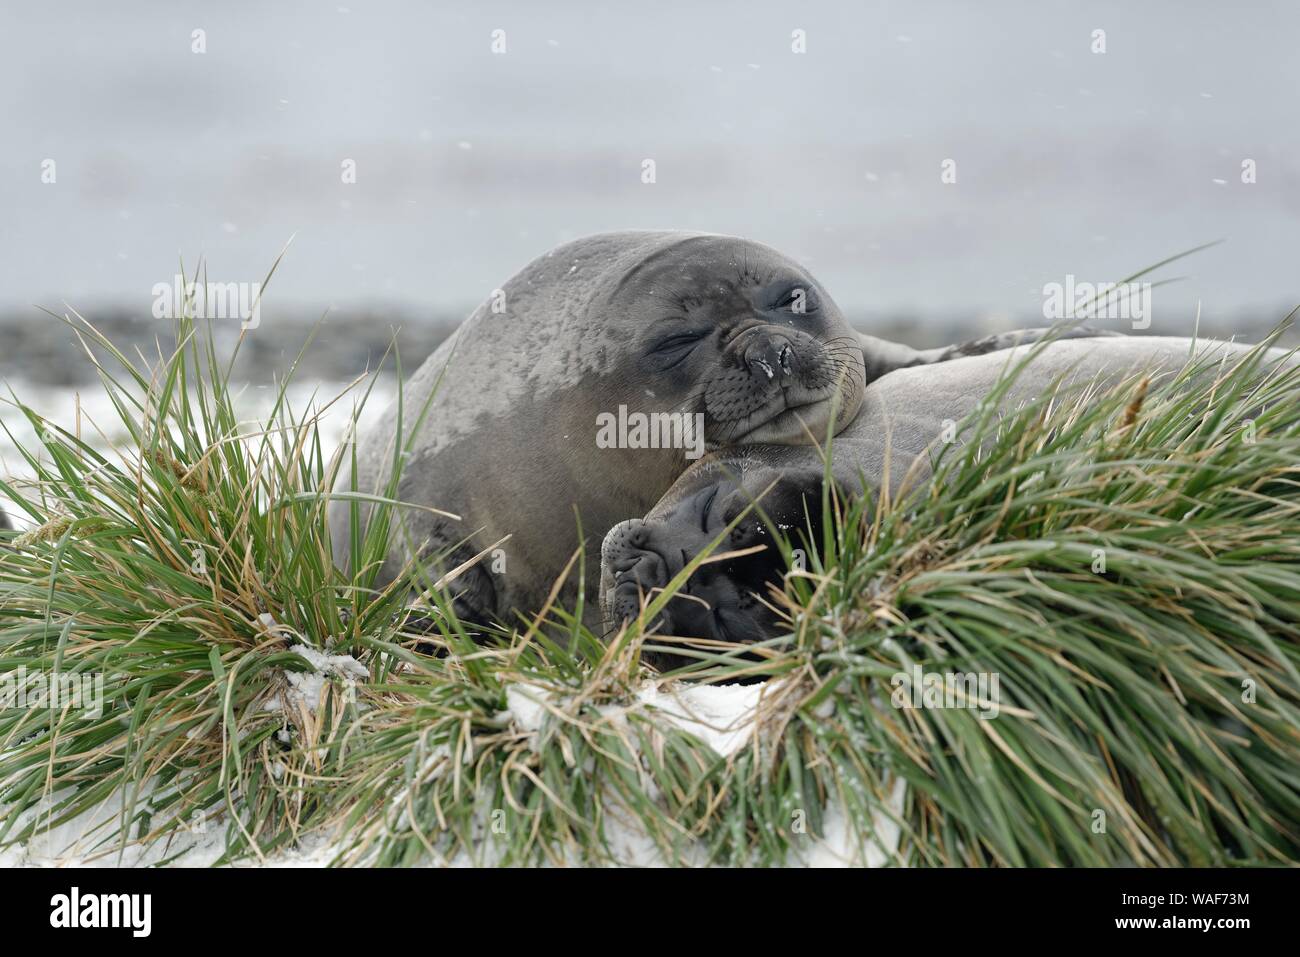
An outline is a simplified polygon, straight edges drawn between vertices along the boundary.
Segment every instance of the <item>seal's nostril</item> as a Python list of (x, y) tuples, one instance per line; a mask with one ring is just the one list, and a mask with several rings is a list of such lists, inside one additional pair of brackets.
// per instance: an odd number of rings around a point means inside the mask
[(789, 376), (792, 372), (793, 356), (793, 348), (787, 343), (782, 349), (780, 353), (780, 365), (784, 373)]

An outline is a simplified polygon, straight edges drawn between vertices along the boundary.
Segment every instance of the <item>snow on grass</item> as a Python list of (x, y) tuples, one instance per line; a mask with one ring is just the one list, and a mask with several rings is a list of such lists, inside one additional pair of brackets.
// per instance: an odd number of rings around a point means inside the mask
[[(203, 868), (218, 863), (224, 848), (224, 823), (198, 820), (167, 840), (121, 847), (105, 842), (103, 834), (122, 818), (125, 797), (120, 791), (74, 819), (40, 833), (29, 842), (0, 849), (0, 867), (186, 866)], [(667, 691), (656, 683), (641, 688), (636, 700), (681, 729), (698, 737), (723, 758), (741, 751), (754, 736), (758, 708), (768, 684), (680, 686)], [(786, 863), (791, 866), (830, 867), (854, 866), (881, 867), (890, 863), (899, 843), (900, 829), (895, 819), (901, 816), (905, 793), (904, 782), (897, 780), (887, 806), (874, 817), (875, 838), (867, 848), (859, 848), (849, 819), (833, 804), (826, 810), (823, 836), (812, 839), (806, 851)], [(611, 851), (617, 861), (630, 866), (662, 866), (666, 863), (651, 837), (624, 811), (611, 804), (605, 830)], [(232, 866), (325, 867), (347, 847), (339, 835), (310, 834), (295, 847), (261, 858), (245, 858)], [(292, 649), (313, 664), (315, 671), (298, 674), (301, 684), (294, 686), (306, 705), (314, 708), (325, 680), (332, 674), (352, 680), (361, 677), (365, 668), (349, 656), (334, 656), (300, 645)], [(507, 715), (520, 730), (533, 735), (534, 743), (555, 702), (545, 690), (516, 683), (507, 689)], [(57, 793), (26, 814), (46, 815), (61, 797)], [(464, 852), (447, 862), (450, 866), (469, 866), (472, 862)], [(480, 833), (486, 837), (489, 830), (486, 808)], [(147, 792), (137, 800), (137, 805), (147, 802)], [(694, 859), (704, 862), (703, 849)]]
[(655, 709), (664, 718), (682, 730), (699, 738), (722, 757), (729, 757), (743, 748), (753, 737), (756, 726), (756, 710), (768, 684), (697, 685), (687, 686), (666, 693), (656, 685), (647, 685), (638, 695), (639, 700)]

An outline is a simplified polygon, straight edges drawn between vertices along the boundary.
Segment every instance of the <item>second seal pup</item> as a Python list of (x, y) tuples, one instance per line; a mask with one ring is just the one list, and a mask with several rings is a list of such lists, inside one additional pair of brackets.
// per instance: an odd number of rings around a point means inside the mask
[[(607, 625), (613, 627), (639, 614), (643, 596), (665, 585), (756, 500), (772, 524), (804, 530), (812, 517), (811, 541), (818, 542), (824, 465), (816, 448), (757, 445), (721, 451), (692, 466), (645, 518), (622, 522), (611, 529), (603, 542), (601, 599)], [(1010, 352), (954, 360), (938, 366), (894, 371), (868, 386), (859, 416), (832, 441), (832, 477), (845, 492), (902, 494), (929, 478), (929, 454), (941, 440), (946, 423), (962, 422), (989, 393), (1013, 362), (1025, 356), (1028, 346)], [(1049, 342), (1020, 372), (1000, 400), (998, 409), (1007, 410), (1046, 393), (1058, 379), (1063, 387), (1117, 383), (1140, 372), (1174, 372), (1191, 361), (1241, 358), (1251, 347), (1211, 341), (1155, 337)], [(758, 598), (786, 572), (780, 553), (770, 546), (762, 552), (699, 567), (660, 616), (663, 634), (737, 642), (769, 637), (779, 630), (775, 616)], [(731, 531), (719, 552), (731, 552), (770, 542), (767, 525), (753, 512)], [(1287, 350), (1269, 349), (1263, 362), (1296, 361)]]

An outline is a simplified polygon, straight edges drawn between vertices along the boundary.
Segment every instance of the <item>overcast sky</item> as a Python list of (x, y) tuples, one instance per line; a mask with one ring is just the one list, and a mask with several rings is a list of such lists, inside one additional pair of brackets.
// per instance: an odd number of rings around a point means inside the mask
[[(0, 6), (0, 308), (135, 301), (147, 312), (153, 285), (205, 255), (213, 279), (257, 281), (292, 234), (297, 237), (263, 304), (394, 301), (437, 312), (471, 307), (532, 257), (567, 238), (611, 228), (691, 228), (765, 240), (808, 265), (844, 307), (866, 317), (898, 311), (1019, 315), (1039, 309), (1045, 282), (1110, 280), (1202, 241), (1229, 240), (1173, 271), (1192, 280), (1157, 292), (1158, 331), (1180, 332), (1198, 298), (1214, 315), (1300, 303), (1300, 56), (1300, 3), (815, 3), (803, 2), (501, 3), (83, 2)], [(956, 160), (957, 183), (941, 183), (943, 160)], [(1240, 182), (1244, 159), (1256, 161), (1257, 183)], [(641, 182), (643, 159), (656, 161), (656, 183)], [(355, 160), (357, 183), (341, 182), (341, 163)], [(792, 30), (806, 31), (806, 54), (792, 52)], [(205, 30), (206, 53), (192, 52), (194, 29)], [(1105, 30), (1106, 53), (1092, 53), (1095, 29)], [(492, 52), (493, 30), (504, 30), (506, 53)], [(44, 160), (55, 160), (56, 182), (42, 183)]]

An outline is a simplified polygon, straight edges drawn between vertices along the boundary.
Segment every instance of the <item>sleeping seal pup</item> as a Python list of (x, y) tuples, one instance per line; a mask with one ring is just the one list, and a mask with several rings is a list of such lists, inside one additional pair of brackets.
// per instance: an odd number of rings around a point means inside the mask
[[(500, 553), (458, 578), (460, 612), (474, 619), (539, 607), (579, 544), (577, 520), (594, 545), (615, 520), (650, 509), (687, 465), (707, 449), (741, 442), (796, 443), (808, 427), (818, 434), (834, 431), (856, 413), (866, 381), (861, 344), (827, 293), (802, 267), (764, 245), (723, 236), (672, 232), (618, 232), (566, 243), (529, 264), (484, 302), (408, 381), (402, 390), (404, 463), (395, 499), (454, 513), (460, 521), (419, 509), (394, 509), (391, 546), (378, 581), (391, 581), (414, 553), (429, 559), (439, 573), (509, 536)], [(382, 428), (358, 439), (355, 489), (382, 495), (394, 461), (398, 409), (393, 404)], [(336, 563), (349, 568), (351, 502), (335, 499), (329, 508)], [(609, 434), (610, 416), (615, 424), (667, 423), (669, 435)], [(335, 492), (351, 491), (354, 480), (345, 468)], [(363, 525), (372, 507), (360, 506)]]
[[(392, 509), (388, 553), (376, 577), (379, 585), (393, 580), (415, 555), (440, 575), (490, 548), (492, 554), (456, 578), (458, 612), (475, 621), (539, 608), (583, 539), (593, 546), (616, 521), (651, 509), (689, 464), (707, 450), (754, 443), (796, 444), (837, 431), (857, 413), (867, 381), (893, 368), (948, 359), (953, 350), (921, 351), (854, 333), (825, 289), (802, 266), (763, 244), (725, 236), (677, 232), (620, 232), (596, 235), (560, 246), (531, 263), (485, 301), (405, 384), (402, 397), (401, 456), (397, 454), (398, 406), (389, 409), (383, 427), (357, 440), (355, 477), (345, 465), (329, 508), (335, 564), (351, 569), (353, 514), (363, 535), (375, 505), (349, 493), (385, 496), (395, 460), (403, 463), (393, 499), (416, 506)], [(971, 345), (981, 351), (1017, 341), (1015, 333)], [(571, 602), (577, 588), (572, 575), (560, 598)]]
[[(815, 447), (758, 445), (725, 450), (693, 464), (645, 517), (614, 525), (603, 542), (601, 600), (606, 626), (613, 628), (639, 614), (643, 596), (665, 585), (720, 535), (744, 510), (757, 501), (771, 524), (811, 532), (810, 542), (819, 541), (824, 464)], [(923, 484), (930, 475), (930, 454), (941, 443), (946, 423), (960, 423), (994, 387), (1012, 362), (1024, 357), (1030, 346), (1007, 352), (953, 360), (942, 365), (893, 371), (868, 387), (858, 417), (833, 439), (831, 476), (843, 493), (854, 494), (887, 492), (896, 499)], [(1058, 379), (1063, 387), (1114, 384), (1142, 372), (1174, 372), (1195, 361), (1243, 356), (1251, 347), (1179, 338), (1134, 337), (1087, 341), (1080, 339), (1048, 343), (1021, 371), (998, 405), (1008, 411), (1047, 392)], [(769, 547), (755, 554), (700, 566), (661, 614), (662, 634), (737, 642), (771, 637), (780, 630), (776, 617), (757, 597), (780, 583), (787, 569), (777, 549)], [(738, 551), (771, 541), (768, 524), (752, 511), (730, 533), (717, 552)], [(1263, 360), (1296, 362), (1289, 351), (1273, 348)]]

